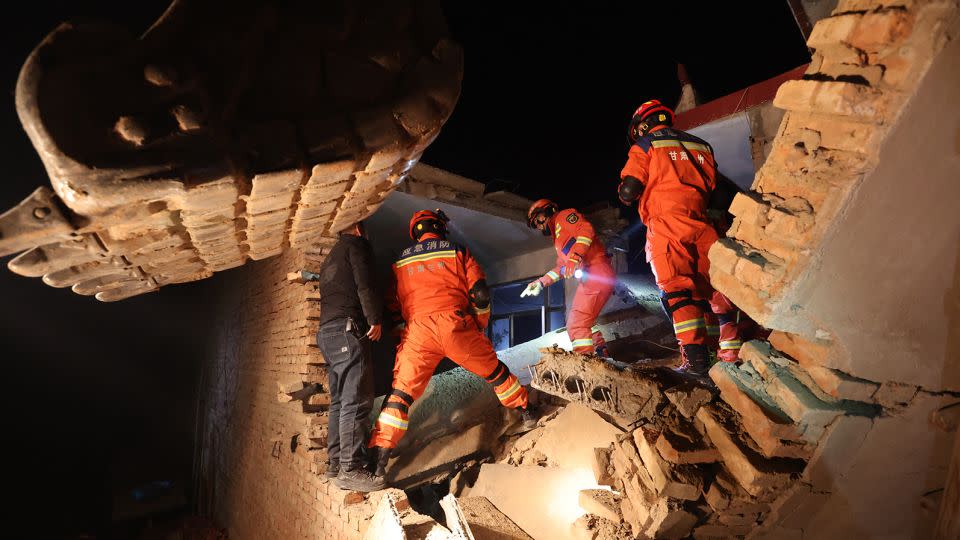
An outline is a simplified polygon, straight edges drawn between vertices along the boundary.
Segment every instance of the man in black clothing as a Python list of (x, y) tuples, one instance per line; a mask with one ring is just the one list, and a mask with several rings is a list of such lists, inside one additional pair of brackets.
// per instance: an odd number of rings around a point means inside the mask
[(331, 398), (329, 413), (328, 451), (329, 459), (327, 474), (342, 489), (366, 492), (384, 489), (384, 480), (373, 475), (364, 468), (364, 452), (367, 440), (367, 424), (374, 396), (371, 341), (379, 341), (382, 332), (381, 321), (382, 303), (373, 283), (373, 258), (371, 248), (361, 222), (339, 234), (339, 239), (322, 265), (318, 274), (302, 271), (300, 276), (303, 280), (319, 282), (320, 302), (320, 327), (317, 338), (319, 346), (326, 360)]

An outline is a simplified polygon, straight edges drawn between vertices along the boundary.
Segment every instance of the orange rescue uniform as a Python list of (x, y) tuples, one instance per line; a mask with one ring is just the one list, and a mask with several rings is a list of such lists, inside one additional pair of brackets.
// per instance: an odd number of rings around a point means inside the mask
[(408, 430), (409, 406), (422, 395), (439, 362), (446, 357), (490, 383), (502, 405), (513, 408), (526, 408), (527, 392), (505, 364), (500, 361), (484, 331), (489, 319), (490, 306), (478, 310), (471, 305), (468, 291), (480, 280), (485, 279), (482, 269), (466, 248), (428, 233), (419, 242), (404, 250), (400, 258), (393, 266), (396, 283), (396, 302), (406, 323), (398, 350), (394, 371), (393, 388), (378, 418), (369, 445), (393, 449)]
[(558, 256), (556, 266), (538, 280), (546, 287), (563, 278), (574, 278), (574, 271), (580, 267), (584, 274), (573, 300), (567, 321), (567, 330), (574, 352), (585, 354), (592, 354), (605, 346), (605, 341), (595, 321), (612, 293), (616, 276), (602, 242), (597, 237), (592, 225), (574, 209), (566, 209), (551, 216), (549, 225), (554, 232), (554, 244)]
[(719, 236), (707, 218), (707, 204), (710, 194), (716, 188), (716, 164), (711, 146), (703, 140), (682, 131), (659, 125), (638, 139), (629, 151), (628, 160), (621, 173), (621, 179), (630, 176), (640, 181), (644, 187), (639, 203), (639, 214), (647, 229), (646, 254), (662, 294), (662, 303), (672, 317), (677, 338), (681, 345), (704, 344), (716, 345), (719, 336), (719, 358), (730, 361), (736, 360), (741, 343), (738, 337), (734, 305), (710, 285), (708, 251)]

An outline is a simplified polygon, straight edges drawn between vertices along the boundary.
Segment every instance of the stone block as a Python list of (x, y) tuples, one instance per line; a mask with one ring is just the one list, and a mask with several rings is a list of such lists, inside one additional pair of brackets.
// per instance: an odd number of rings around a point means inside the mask
[(640, 427), (633, 432), (633, 437), (645, 469), (651, 476), (657, 495), (664, 497), (669, 497), (686, 500), (696, 500), (700, 498), (703, 482), (702, 474), (694, 468), (670, 463), (663, 459), (655, 447), (659, 432), (647, 427)]
[(765, 459), (741, 440), (745, 435), (736, 421), (735, 413), (725, 409), (720, 404), (712, 404), (699, 409), (697, 417), (703, 423), (708, 435), (720, 454), (722, 460), (731, 474), (751, 496), (762, 497), (783, 488), (791, 482), (791, 475), (799, 474), (803, 464), (794, 460)]
[(600, 490), (593, 489), (589, 490), (581, 490), (579, 494), (579, 501), (580, 507), (588, 513), (607, 519), (616, 523), (620, 523), (622, 519), (620, 512), (620, 497), (607, 490)]

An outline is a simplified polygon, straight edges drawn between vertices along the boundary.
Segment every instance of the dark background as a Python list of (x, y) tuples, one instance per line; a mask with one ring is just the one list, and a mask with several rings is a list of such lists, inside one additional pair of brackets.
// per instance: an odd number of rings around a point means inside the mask
[[(444, 130), (423, 161), (534, 198), (549, 196), (568, 207), (607, 200), (614, 204), (618, 174), (626, 155), (626, 127), (633, 109), (650, 97), (674, 104), (679, 94), (675, 62), (684, 62), (702, 100), (713, 99), (783, 72), (810, 60), (785, 1), (654, 3), (579, 3), (574, 7), (555, 2), (465, 2), (449, 0), (444, 5), (454, 38), (465, 47), (465, 73), (461, 100)], [(197, 368), (207, 354), (215, 323), (212, 308), (221, 278), (164, 288), (159, 292), (107, 305), (2, 269), (0, 273), (0, 357), (4, 362), (3, 424), (8, 512), (35, 537), (108, 537), (112, 492), (130, 483), (161, 479), (187, 480), (190, 474)], [(0, 66), (0, 131), (5, 167), (0, 194), (0, 211), (11, 208), (48, 178), (16, 117), (13, 94), (20, 65), (33, 48), (58, 22), (83, 17), (109, 19), (141, 32), (166, 8), (166, 1), (37, 1), (18, 5), (0, 36), (3, 57)]]

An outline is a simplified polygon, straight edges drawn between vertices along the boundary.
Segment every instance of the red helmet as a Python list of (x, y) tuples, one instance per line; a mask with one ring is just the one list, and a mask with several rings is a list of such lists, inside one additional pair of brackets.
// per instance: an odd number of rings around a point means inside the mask
[(672, 125), (675, 117), (674, 112), (657, 100), (651, 100), (642, 104), (634, 113), (631, 120), (629, 135), (631, 140), (634, 141), (640, 136), (644, 134), (652, 127), (658, 125)]
[(534, 202), (529, 209), (527, 215), (528, 221), (527, 223), (530, 228), (541, 230), (546, 236), (551, 233), (543, 227), (547, 219), (558, 211), (557, 204), (547, 199), (541, 199)]
[(409, 226), (409, 233), (412, 240), (419, 241), (420, 236), (427, 233), (433, 233), (445, 237), (447, 233), (446, 224), (449, 220), (445, 213), (439, 209), (433, 210), (424, 210), (416, 212), (411, 218)]

